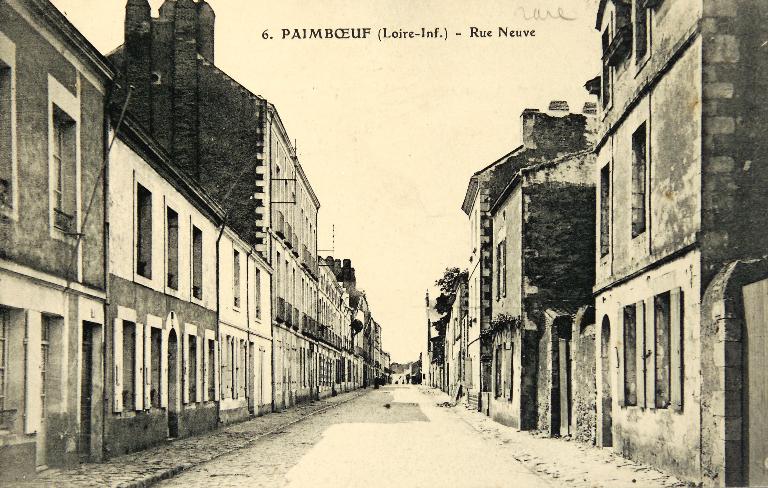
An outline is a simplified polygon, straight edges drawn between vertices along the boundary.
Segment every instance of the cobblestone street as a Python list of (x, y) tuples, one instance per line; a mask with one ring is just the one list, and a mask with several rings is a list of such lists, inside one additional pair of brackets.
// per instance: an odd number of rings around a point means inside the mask
[[(389, 386), (381, 389), (350, 393), (228, 427), (210, 434), (174, 442), (157, 448), (116, 458), (102, 464), (89, 464), (70, 471), (46, 470), (37, 479), (14, 485), (23, 487), (146, 486), (156, 483), (166, 487), (227, 487), (231, 486), (276, 487), (428, 487), (436, 486), (475, 487), (513, 486), (520, 487), (655, 487), (666, 488), (686, 486), (677, 480), (648, 467), (621, 458), (608, 451), (561, 439), (544, 438), (505, 427), (478, 413), (461, 406), (449, 407), (449, 397), (438, 390), (412, 386)], [(482, 457), (472, 456), (472, 452), (483, 452)]]

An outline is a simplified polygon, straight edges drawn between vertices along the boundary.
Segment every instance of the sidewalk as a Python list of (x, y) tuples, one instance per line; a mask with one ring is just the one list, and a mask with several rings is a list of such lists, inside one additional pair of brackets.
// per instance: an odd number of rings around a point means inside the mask
[[(504, 426), (479, 412), (467, 409), (462, 403), (449, 409), (465, 421), (484, 438), (496, 442), (509, 450), (511, 456), (532, 471), (552, 481), (554, 485), (563, 485), (569, 487), (600, 488), (652, 487), (667, 488), (679, 488), (688, 486), (688, 484), (648, 466), (621, 457), (609, 449), (602, 449), (566, 439), (546, 437)], [(422, 393), (433, 398), (435, 403), (440, 404), (451, 401), (447, 395), (439, 390), (423, 387), (419, 387)]]
[(276, 412), (244, 422), (227, 426), (199, 436), (182, 439), (149, 449), (117, 457), (100, 464), (85, 464), (71, 470), (46, 470), (33, 480), (19, 482), (10, 486), (37, 488), (48, 487), (145, 487), (221, 456), (249, 446), (265, 436), (277, 433), (290, 425), (354, 399), (371, 391), (361, 389), (290, 409), (283, 412)]

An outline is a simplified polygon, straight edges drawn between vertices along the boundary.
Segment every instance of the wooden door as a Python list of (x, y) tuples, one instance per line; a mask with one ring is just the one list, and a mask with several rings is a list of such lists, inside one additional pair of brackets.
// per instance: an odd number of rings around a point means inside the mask
[(765, 405), (768, 405), (768, 279), (744, 286), (743, 291), (745, 314), (745, 329), (743, 337), (745, 344), (745, 388), (746, 407), (744, 414), (744, 444), (747, 464), (746, 469), (748, 486), (761, 486), (768, 485), (768, 424), (765, 420)]
[(80, 406), (80, 435), (79, 452), (81, 461), (85, 461), (90, 458), (91, 450), (91, 421), (93, 401), (93, 326), (87, 323), (83, 323), (81, 348), (82, 352)]

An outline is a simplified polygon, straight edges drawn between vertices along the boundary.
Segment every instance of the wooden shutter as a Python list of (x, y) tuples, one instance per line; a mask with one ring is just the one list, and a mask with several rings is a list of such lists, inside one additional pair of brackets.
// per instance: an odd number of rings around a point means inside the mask
[(221, 357), (221, 351), (222, 337), (220, 333), (218, 335), (218, 341), (215, 346), (214, 361), (214, 369), (215, 367), (214, 376), (214, 400), (219, 401), (221, 398), (220, 392), (221, 393), (220, 385), (221, 381), (221, 369), (220, 365)]
[(504, 359), (502, 367), (504, 372), (504, 383), (502, 392), (503, 397), (509, 399), (511, 398), (510, 392), (511, 392), (512, 377), (511, 370), (511, 361), (512, 359), (511, 346), (507, 346), (509, 347), (505, 347), (505, 351), (503, 355)]
[(123, 412), (123, 321), (121, 318), (115, 318), (113, 324), (113, 397), (113, 412)]
[(646, 324), (645, 329), (645, 390), (646, 404), (647, 408), (656, 409), (655, 377), (656, 377), (655, 365), (656, 354), (655, 349), (656, 345), (655, 318), (654, 298), (652, 297), (646, 301), (645, 309), (649, 311), (650, 317)]
[(151, 407), (151, 380), (152, 372), (151, 337), (152, 328), (150, 324), (147, 324), (144, 328), (144, 384), (143, 393), (144, 409), (148, 411)]
[(195, 376), (196, 380), (196, 395), (195, 402), (201, 402), (203, 397), (202, 384), (202, 379), (200, 374), (201, 366), (201, 351), (202, 353), (201, 342), (205, 341), (204, 339), (201, 341), (201, 336), (197, 335), (195, 343), (196, 345), (196, 360), (195, 362), (196, 372)]
[(144, 349), (144, 328), (143, 324), (136, 323), (134, 328), (135, 334), (134, 338), (135, 360), (133, 365), (134, 369), (134, 409), (138, 411), (143, 410), (143, 403), (144, 397), (143, 393), (144, 375), (144, 357), (143, 353)]
[(683, 359), (683, 296), (681, 288), (675, 288), (670, 291), (670, 349), (671, 353), (670, 362), (671, 387), (670, 394), (671, 408), (675, 411), (681, 411), (683, 404), (684, 360)]
[(41, 390), (42, 386), (41, 369), (41, 338), (42, 316), (40, 312), (28, 310), (26, 314), (26, 349), (25, 405), (24, 414), (26, 434), (34, 434), (40, 429), (41, 421)]
[(647, 372), (645, 355), (646, 351), (646, 342), (645, 338), (646, 324), (646, 310), (644, 301), (640, 301), (635, 304), (635, 332), (636, 354), (636, 385), (637, 405), (641, 407), (645, 408), (647, 403), (646, 394), (646, 379)]
[(184, 404), (188, 404), (190, 400), (189, 395), (189, 335), (185, 330), (183, 334), (182, 347), (182, 379), (181, 383), (182, 387), (182, 398)]
[[(619, 307), (616, 319), (614, 323), (618, 325), (618, 333), (611, 331), (612, 335), (616, 337), (616, 345), (614, 349), (609, 345), (609, 355), (615, 356), (617, 372), (617, 380), (616, 395), (619, 407), (626, 407), (625, 390), (625, 376), (624, 323), (624, 311), (623, 307)], [(611, 364), (610, 356), (608, 363)]]
[(210, 401), (209, 395), (210, 381), (209, 379), (210, 369), (212, 366), (210, 363), (210, 358), (208, 353), (209, 347), (209, 337), (206, 330), (205, 337), (203, 343), (203, 376), (202, 380), (203, 388), (203, 401)]
[(169, 369), (168, 360), (169, 336), (171, 329), (163, 330), (161, 341), (161, 357), (160, 359), (161, 375), (160, 387), (161, 391), (160, 397), (161, 401), (161, 407), (167, 408), (169, 401), (168, 396), (169, 374), (168, 367)]

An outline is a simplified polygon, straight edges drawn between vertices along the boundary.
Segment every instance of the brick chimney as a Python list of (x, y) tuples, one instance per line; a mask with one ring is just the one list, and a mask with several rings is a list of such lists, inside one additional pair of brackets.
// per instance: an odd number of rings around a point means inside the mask
[(124, 56), (124, 71), (127, 82), (135, 87), (129, 110), (173, 156), (177, 164), (193, 177), (200, 178), (199, 157), (199, 115), (198, 54), (210, 63), (214, 63), (214, 36), (215, 14), (210, 4), (204, 0), (165, 0), (161, 7), (157, 18), (152, 18), (149, 0), (128, 0), (126, 6)]
[(150, 103), (151, 57), (152, 36), (151, 27), (151, 9), (148, 0), (129, 0), (126, 5), (126, 12), (124, 25), (125, 47), (125, 68), (124, 75), (128, 85), (135, 88), (131, 96), (131, 112), (136, 118), (147, 130), (151, 129), (150, 123), (151, 119)]
[(197, 45), (199, 54), (212, 64), (214, 63), (214, 41), (215, 13), (209, 4), (204, 0), (200, 0), (197, 5), (198, 17), (199, 21), (198, 28)]

